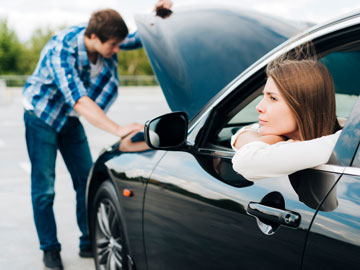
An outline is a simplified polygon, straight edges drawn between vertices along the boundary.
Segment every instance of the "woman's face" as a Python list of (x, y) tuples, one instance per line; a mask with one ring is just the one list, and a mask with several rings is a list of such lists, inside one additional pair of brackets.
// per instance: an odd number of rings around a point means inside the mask
[(288, 106), (284, 99), (280, 93), (275, 83), (271, 77), (269, 77), (266, 84), (263, 92), (264, 96), (256, 108), (259, 113), (259, 117), (260, 131), (261, 135), (275, 135), (284, 136), (290, 139), (299, 139), (299, 134), (295, 118), (292, 112)]

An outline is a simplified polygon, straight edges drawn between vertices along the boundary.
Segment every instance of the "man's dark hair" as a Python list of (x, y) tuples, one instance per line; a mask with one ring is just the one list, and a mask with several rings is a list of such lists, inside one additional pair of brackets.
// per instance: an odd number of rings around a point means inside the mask
[(90, 38), (91, 34), (95, 34), (100, 40), (103, 43), (110, 39), (115, 38), (122, 40), (128, 35), (128, 29), (124, 21), (118, 12), (112, 9), (104, 9), (106, 10), (101, 10), (94, 12), (90, 18), (88, 25), (85, 32), (85, 36)]

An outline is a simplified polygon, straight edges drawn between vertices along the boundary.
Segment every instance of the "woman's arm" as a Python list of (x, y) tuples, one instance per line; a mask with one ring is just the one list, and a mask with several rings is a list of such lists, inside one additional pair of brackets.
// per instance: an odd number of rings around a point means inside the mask
[(290, 142), (282, 142), (271, 145), (259, 140), (243, 145), (235, 154), (232, 160), (234, 170), (249, 180), (255, 180), (272, 177), (277, 177), (290, 174), (300, 170), (317, 166), (326, 163), (329, 159), (340, 133), (340, 131), (334, 134), (311, 140)]
[(232, 137), (231, 141), (232, 149), (237, 150), (249, 143), (256, 141), (260, 141), (271, 145), (277, 143), (281, 141), (284, 141), (284, 137), (275, 135), (269, 135), (261, 136), (258, 130), (259, 130), (259, 126), (258, 124), (254, 124), (249, 126), (244, 127), (241, 129)]
[(245, 145), (251, 142), (259, 141), (271, 145), (277, 143), (281, 141), (284, 141), (284, 138), (282, 136), (272, 135), (261, 136), (258, 132), (252, 131), (248, 131), (239, 135), (236, 139), (234, 145), (235, 149), (239, 149)]

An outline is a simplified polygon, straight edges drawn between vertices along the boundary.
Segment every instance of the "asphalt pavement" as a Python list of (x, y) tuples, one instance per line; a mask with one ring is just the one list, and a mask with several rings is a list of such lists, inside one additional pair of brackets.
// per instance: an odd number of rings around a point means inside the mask
[[(32, 215), (30, 188), (30, 164), (26, 149), (24, 134), (22, 98), (20, 88), (0, 89), (0, 231), (0, 269), (29, 269), (33, 270), (43, 269), (42, 254), (40, 250)], [(76, 224), (75, 207), (75, 195), (70, 177), (66, 169), (60, 154), (58, 153), (56, 169), (56, 194), (54, 206), (58, 232), (58, 238), (62, 245), (62, 258), (65, 270), (95, 269), (93, 259), (83, 259), (78, 256), (78, 239), (80, 232)], [(119, 97), (108, 113), (109, 117), (121, 125), (132, 122), (138, 122), (142, 123), (157, 116), (170, 111), (159, 87), (120, 87), (119, 92)], [(117, 141), (117, 137), (97, 129), (82, 119), (88, 138), (93, 158), (96, 158), (101, 149)]]

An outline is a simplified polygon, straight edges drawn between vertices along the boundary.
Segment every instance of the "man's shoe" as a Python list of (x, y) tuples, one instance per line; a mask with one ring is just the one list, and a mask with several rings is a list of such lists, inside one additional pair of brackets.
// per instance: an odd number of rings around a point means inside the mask
[(45, 270), (63, 270), (63, 267), (59, 250), (45, 250), (44, 253), (43, 260), (45, 268)]
[(80, 249), (79, 254), (80, 257), (85, 258), (92, 258), (93, 256), (93, 252), (91, 246), (88, 247)]

